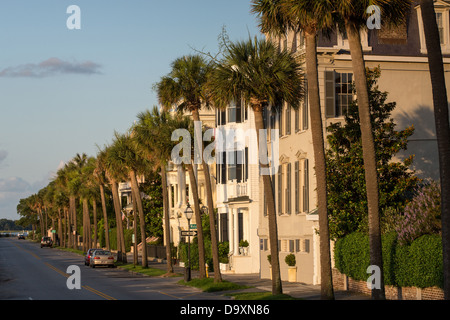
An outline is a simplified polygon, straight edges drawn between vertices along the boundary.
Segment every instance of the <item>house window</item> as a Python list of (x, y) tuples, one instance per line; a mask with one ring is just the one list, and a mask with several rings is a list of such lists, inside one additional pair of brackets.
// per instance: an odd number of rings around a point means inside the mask
[(248, 147), (244, 148), (245, 149), (225, 152), (220, 152), (217, 154), (220, 161), (216, 162), (217, 179), (217, 183), (222, 184), (226, 184), (228, 180), (235, 180), (238, 182), (243, 182), (247, 181), (248, 177)]
[(224, 242), (229, 241), (228, 232), (228, 214), (226, 213), (221, 213), (220, 216), (220, 233), (219, 235), (222, 242)]
[(291, 109), (290, 105), (287, 105), (285, 115), (285, 135), (290, 135), (291, 133)]
[(238, 102), (232, 101), (226, 109), (218, 109), (216, 112), (216, 126), (225, 125), (228, 123), (240, 123), (248, 120), (248, 111), (246, 106), (243, 106), (242, 101), (238, 100)]
[(344, 72), (329, 71), (325, 71), (325, 99), (326, 117), (341, 117), (345, 115), (354, 98), (352, 87), (353, 78), (353, 74)]
[[(349, 43), (347, 33), (344, 29), (341, 33), (338, 27), (335, 29), (338, 30), (337, 35), (337, 45), (333, 47), (337, 49), (349, 50)], [(360, 36), (362, 48), (363, 51), (370, 51), (373, 49), (369, 46), (368, 41), (369, 37), (366, 29), (362, 29), (360, 32)]]
[[(450, 35), (449, 31), (450, 19), (449, 17), (450, 5), (439, 1), (434, 3), (434, 8), (436, 16), (436, 21), (438, 29), (440, 40), (441, 46), (441, 50), (443, 54), (450, 54)], [(421, 45), (420, 51), (423, 55), (427, 53), (426, 43), (420, 6), (419, 5), (415, 7), (417, 11), (419, 29), (420, 47)]]
[(436, 12), (436, 20), (439, 34), (440, 40), (441, 45), (445, 44), (444, 30), (443, 19), (443, 12)]

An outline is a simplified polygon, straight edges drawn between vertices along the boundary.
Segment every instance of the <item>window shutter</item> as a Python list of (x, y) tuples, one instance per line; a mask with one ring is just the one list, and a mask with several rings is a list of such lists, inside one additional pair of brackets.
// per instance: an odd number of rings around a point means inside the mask
[(304, 162), (304, 189), (303, 200), (304, 198), (303, 205), (303, 210), (304, 212), (308, 212), (309, 210), (309, 168), (308, 159), (305, 159)]
[(243, 118), (242, 116), (243, 110), (241, 109), (245, 109), (241, 107), (241, 101), (240, 99), (236, 99), (236, 110), (235, 108), (236, 116), (236, 123), (241, 123)]
[(335, 90), (334, 75), (334, 71), (325, 71), (325, 113), (326, 117), (335, 117)]
[(222, 184), (226, 184), (226, 167), (226, 152), (221, 152), (222, 156), (221, 173), (221, 182)]
[(286, 108), (285, 121), (285, 133), (286, 135), (290, 135), (291, 131), (291, 106), (289, 105), (288, 104)]
[(282, 165), (280, 165), (278, 171), (278, 208), (278, 214), (281, 215), (282, 213)]
[(295, 202), (295, 212), (296, 214), (300, 213), (300, 199), (299, 188), (300, 184), (299, 165), (299, 161), (296, 161), (295, 164), (295, 169), (294, 167), (295, 172), (294, 176), (295, 182), (295, 188), (294, 192)]
[(287, 164), (286, 181), (286, 196), (285, 203), (286, 201), (285, 210), (287, 214), (291, 214), (291, 163), (289, 163)]

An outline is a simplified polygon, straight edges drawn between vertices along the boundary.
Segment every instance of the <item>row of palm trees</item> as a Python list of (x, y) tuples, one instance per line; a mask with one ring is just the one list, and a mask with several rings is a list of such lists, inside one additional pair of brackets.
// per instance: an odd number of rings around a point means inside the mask
[[(88, 203), (98, 196), (103, 199), (105, 184), (111, 187), (117, 226), (117, 246), (120, 257), (125, 250), (117, 185), (119, 181), (131, 181), (133, 197), (141, 228), (141, 239), (145, 239), (145, 217), (136, 176), (145, 175), (146, 170), (158, 170), (162, 178), (164, 206), (165, 238), (170, 239), (166, 169), (173, 147), (179, 141), (172, 141), (171, 134), (176, 128), (186, 128), (193, 134), (192, 122), (186, 117), (168, 112), (169, 109), (191, 113), (193, 120), (200, 121), (199, 110), (203, 107), (225, 108), (231, 102), (240, 99), (251, 108), (255, 116), (255, 127), (257, 134), (264, 128), (263, 113), (265, 108), (278, 109), (284, 102), (297, 109), (303, 97), (305, 76), (308, 82), (308, 91), (317, 183), (320, 243), (322, 299), (334, 299), (331, 271), (331, 261), (327, 209), (327, 194), (324, 145), (317, 67), (317, 38), (319, 34), (345, 30), (349, 40), (361, 126), (368, 206), (370, 247), (370, 264), (379, 266), (381, 270), (381, 289), (372, 288), (373, 299), (385, 299), (382, 265), (380, 219), (378, 205), (378, 179), (369, 110), (368, 89), (359, 31), (365, 24), (367, 17), (366, 8), (372, 4), (380, 6), (384, 23), (398, 23), (407, 17), (412, 2), (405, 0), (378, 1), (348, 0), (342, 1), (322, 0), (307, 1), (289, 0), (252, 0), (252, 11), (258, 15), (262, 33), (277, 35), (285, 34), (287, 30), (304, 33), (306, 39), (305, 62), (286, 50), (281, 50), (271, 42), (255, 38), (231, 43), (227, 42), (221, 57), (208, 60), (203, 55), (191, 55), (174, 60), (171, 72), (155, 85), (159, 101), (164, 110), (155, 109), (138, 114), (138, 120), (126, 134), (115, 134), (112, 144), (100, 149), (96, 158), (89, 158), (84, 155), (78, 155), (58, 172), (56, 179), (50, 183), (58, 190), (52, 202), (30, 200), (32, 211), (42, 216), (43, 208), (54, 208), (58, 218), (65, 216), (68, 225), (76, 225), (76, 199), (80, 199), (83, 206), (84, 240), (91, 234), (88, 207)], [(267, 204), (272, 271), (272, 294), (282, 293), (278, 247), (277, 223), (273, 190), (270, 175), (263, 175), (262, 180)], [(202, 166), (206, 179), (207, 202), (211, 228), (211, 239), (215, 281), (221, 282), (215, 216), (208, 164), (203, 159)], [(195, 200), (194, 209), (198, 228), (200, 277), (206, 276), (199, 204)], [(197, 190), (192, 161), (183, 164), (190, 176), (193, 192)], [(448, 284), (448, 244), (444, 240), (444, 273)], [(448, 208), (443, 201), (443, 237), (449, 237), (444, 225), (448, 220)], [(436, 25), (435, 17), (423, 12), (424, 24)], [(67, 245), (75, 245), (75, 239), (67, 232)], [(144, 240), (142, 265), (147, 263)], [(444, 114), (445, 108), (435, 109), (436, 116)], [(433, 88), (444, 85), (439, 79), (433, 83)], [(168, 258), (168, 272), (173, 272), (172, 261)], [(167, 256), (170, 257), (170, 241), (166, 241)], [(441, 171), (447, 173), (446, 164), (441, 161)], [(442, 186), (450, 180), (442, 175), (441, 180)], [(449, 131), (437, 131), (439, 137)], [(198, 149), (203, 151), (203, 141)], [(439, 151), (444, 150), (444, 146), (439, 145)], [(425, 29), (427, 38), (432, 36)], [(430, 47), (428, 52), (437, 50)], [(94, 230), (97, 223), (94, 217)], [(439, 41), (436, 48), (440, 51)]]

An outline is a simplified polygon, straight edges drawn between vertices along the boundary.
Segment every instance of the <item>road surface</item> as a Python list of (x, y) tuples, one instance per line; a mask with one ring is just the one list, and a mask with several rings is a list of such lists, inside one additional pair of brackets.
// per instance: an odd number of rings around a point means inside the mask
[[(128, 272), (119, 268), (90, 268), (84, 265), (84, 257), (73, 253), (46, 247), (40, 249), (40, 244), (25, 240), (19, 240), (15, 238), (0, 238), (0, 300), (206, 300), (229, 299), (224, 296), (204, 293), (197, 289), (176, 284), (181, 278), (146, 277)], [(71, 266), (79, 267), (79, 281), (75, 278), (76, 273), (67, 268)], [(75, 285), (79, 282), (79, 290)]]

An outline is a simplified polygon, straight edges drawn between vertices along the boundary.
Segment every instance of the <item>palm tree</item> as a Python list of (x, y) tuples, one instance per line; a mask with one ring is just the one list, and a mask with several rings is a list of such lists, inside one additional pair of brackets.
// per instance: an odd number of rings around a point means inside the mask
[[(151, 111), (148, 110), (139, 114), (137, 123), (132, 128), (133, 138), (142, 154), (146, 158), (151, 162), (155, 163), (159, 167), (162, 181), (163, 199), (164, 221), (165, 226), (164, 231), (164, 237), (166, 241), (167, 271), (169, 274), (174, 272), (171, 256), (170, 228), (168, 190), (166, 168), (170, 158), (171, 152), (176, 143), (171, 140), (172, 133), (175, 128), (185, 128), (189, 126), (186, 118), (184, 123), (180, 121), (176, 123), (167, 111), (159, 112), (155, 106)], [(201, 276), (206, 276), (206, 270), (200, 269)], [(200, 246), (199, 251), (203, 249), (203, 240), (199, 241)], [(203, 250), (199, 254), (202, 255)]]
[(117, 243), (117, 260), (126, 263), (127, 261), (126, 251), (123, 228), (122, 215), (120, 204), (118, 189), (118, 181), (122, 181), (126, 179), (127, 175), (120, 163), (118, 164), (116, 153), (117, 151), (114, 144), (107, 146), (104, 150), (105, 154), (104, 156), (105, 170), (105, 174), (111, 185), (111, 190), (113, 199), (113, 203), (116, 221)]
[(128, 134), (121, 134), (115, 133), (113, 144), (114, 153), (116, 165), (122, 167), (127, 171), (127, 175), (131, 182), (132, 196), (138, 210), (142, 243), (142, 267), (148, 267), (146, 235), (145, 219), (143, 209), (141, 196), (138, 183), (136, 176), (138, 172), (142, 172), (142, 168), (145, 167), (144, 159), (140, 157), (130, 135)]
[(316, 40), (319, 31), (326, 31), (330, 30), (331, 15), (327, 1), (304, 1), (282, 0), (275, 1), (269, 0), (253, 0), (252, 11), (259, 15), (261, 32), (277, 36), (284, 35), (287, 30), (296, 33), (303, 32), (305, 39), (305, 54), (307, 87), (310, 109), (311, 127), (315, 165), (315, 172), (317, 183), (318, 208), (320, 239), (321, 293), (322, 299), (334, 299), (334, 294), (332, 277), (330, 247), (328, 221), (326, 171), (323, 130), (319, 92), (317, 60), (317, 45)]
[(333, 1), (336, 15), (336, 20), (339, 24), (341, 30), (345, 30), (348, 38), (351, 56), (355, 82), (355, 87), (358, 103), (359, 116), (361, 132), (361, 139), (363, 150), (363, 157), (368, 207), (369, 240), (370, 244), (370, 264), (380, 267), (380, 290), (376, 286), (372, 290), (372, 299), (385, 299), (381, 237), (379, 205), (378, 178), (376, 162), (373, 132), (370, 118), (368, 84), (367, 84), (365, 64), (363, 54), (360, 33), (361, 29), (366, 26), (366, 22), (369, 16), (366, 12), (369, 5), (379, 5), (384, 23), (398, 23), (402, 21), (410, 9), (411, 0), (394, 0), (390, 1), (380, 0), (349, 0), (345, 1)]
[[(223, 108), (237, 98), (241, 98), (244, 103), (252, 108), (255, 118), (255, 125), (259, 149), (261, 151), (260, 130), (264, 130), (263, 111), (266, 107), (279, 108), (282, 102), (286, 102), (295, 109), (298, 107), (303, 96), (303, 82), (301, 66), (290, 53), (284, 50), (280, 52), (273, 43), (256, 39), (229, 44), (220, 63), (217, 64), (210, 83), (212, 97), (216, 107)], [(267, 201), (272, 272), (272, 294), (282, 293), (278, 248), (278, 241), (277, 220), (275, 210), (274, 196), (270, 176), (264, 173), (263, 178), (264, 193)], [(268, 164), (260, 164), (261, 168), (268, 172)], [(265, 155), (260, 156), (267, 156), (267, 150)]]
[[(159, 101), (163, 107), (170, 109), (176, 106), (178, 111), (186, 111), (191, 112), (194, 121), (200, 121), (199, 111), (202, 106), (209, 108), (210, 106), (207, 88), (207, 83), (213, 67), (200, 55), (189, 55), (175, 60), (172, 64), (172, 69), (169, 75), (162, 78), (160, 82), (155, 85)], [(201, 153), (202, 167), (205, 179), (205, 185), (210, 225), (211, 243), (214, 271), (214, 280), (216, 283), (222, 281), (219, 264), (218, 241), (215, 217), (209, 166), (203, 157), (203, 139), (201, 138), (197, 141)], [(199, 155), (193, 155), (195, 159)], [(195, 133), (197, 136), (200, 132)]]
[(105, 241), (107, 250), (110, 250), (109, 229), (109, 224), (106, 205), (105, 192), (105, 186), (107, 183), (107, 179), (105, 173), (106, 172), (105, 165), (105, 155), (106, 155), (105, 151), (99, 148), (96, 160), (96, 167), (94, 171), (94, 176), (97, 180), (98, 185), (100, 190), (100, 195), (101, 199), (103, 216), (104, 222)]
[(430, 72), (432, 88), (436, 133), (438, 144), (440, 173), (441, 195), (441, 210), (442, 232), (444, 282), (443, 286), (445, 299), (450, 300), (450, 204), (450, 200), (446, 195), (450, 194), (450, 135), (448, 105), (447, 95), (444, 72), (442, 55), (439, 35), (434, 8), (434, 1), (430, 0), (421, 0), (420, 5), (426, 41), (428, 60)]

